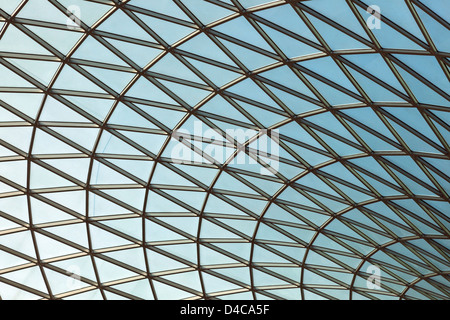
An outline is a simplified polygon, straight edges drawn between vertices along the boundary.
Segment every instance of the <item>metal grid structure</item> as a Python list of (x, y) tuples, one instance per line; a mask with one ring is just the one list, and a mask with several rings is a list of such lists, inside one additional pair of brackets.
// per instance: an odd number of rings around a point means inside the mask
[[(427, 0), (377, 0), (380, 12), (368, 10), (370, 4), (357, 0), (268, 1), (262, 0), (22, 0), (0, 0), (0, 296), (7, 299), (450, 299), (449, 111), (450, 91), (449, 2)], [(266, 129), (279, 132), (279, 168), (264, 176), (260, 172), (268, 157), (251, 151)], [(178, 163), (170, 156), (175, 143), (172, 134), (181, 128), (195, 134), (181, 143), (204, 159), (199, 163)], [(223, 148), (233, 153), (225, 162), (205, 151), (212, 141), (194, 129), (196, 122), (220, 135)], [(230, 127), (254, 133), (245, 141), (238, 141), (226, 133)], [(382, 273), (378, 287), (367, 286), (373, 265)], [(252, 165), (239, 165), (231, 161), (243, 153), (255, 160)], [(369, 19), (379, 19), (380, 28), (370, 28)]]

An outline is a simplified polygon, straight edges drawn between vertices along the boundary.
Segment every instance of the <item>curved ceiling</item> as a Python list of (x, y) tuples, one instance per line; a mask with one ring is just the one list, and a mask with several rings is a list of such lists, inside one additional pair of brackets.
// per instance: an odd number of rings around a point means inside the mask
[(392, 1), (378, 0), (375, 7), (358, 0), (267, 1), (263, 0), (128, 0), (0, 0), (0, 267), (0, 295), (5, 299), (450, 299), (450, 174), (449, 170), (450, 90), (449, 4), (443, 1), (419, 0)]

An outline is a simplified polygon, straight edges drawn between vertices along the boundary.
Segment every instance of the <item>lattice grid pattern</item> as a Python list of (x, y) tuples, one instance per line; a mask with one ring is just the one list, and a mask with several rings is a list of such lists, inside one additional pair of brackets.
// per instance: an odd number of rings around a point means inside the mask
[[(5, 299), (450, 299), (450, 173), (449, 168), (450, 108), (450, 7), (447, 1), (419, 0), (376, 0), (381, 12), (380, 28), (370, 29), (368, 3), (357, 0), (268, 1), (264, 0), (0, 0), (0, 295)], [(268, 158), (250, 151), (265, 129), (279, 131), (279, 167), (270, 175), (259, 174)], [(204, 160), (200, 163), (179, 164), (170, 156), (176, 142), (171, 135), (180, 128), (195, 133), (182, 143)], [(225, 162), (206, 151), (211, 142), (203, 133), (208, 129), (213, 129), (223, 138), (223, 149), (233, 153)], [(368, 288), (369, 268), (375, 264), (381, 271), (380, 288)], [(244, 143), (225, 134), (231, 128), (254, 133)], [(243, 166), (232, 161), (242, 153), (257, 163)], [(200, 122), (205, 130), (197, 133), (194, 128)]]

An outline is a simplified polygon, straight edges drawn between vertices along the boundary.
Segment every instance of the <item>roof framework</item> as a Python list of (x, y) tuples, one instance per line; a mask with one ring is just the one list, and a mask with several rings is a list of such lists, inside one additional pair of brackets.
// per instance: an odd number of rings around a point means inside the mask
[[(336, 1), (345, 19), (338, 19), (331, 1), (191, 1), (175, 0), (152, 6), (146, 1), (97, 0), (93, 1), (0, 1), (0, 66), (5, 77), (0, 81), (0, 232), (0, 293), (4, 298), (71, 299), (321, 299), (446, 299), (450, 298), (449, 167), (450, 50), (445, 43), (450, 29), (448, 13), (430, 1), (406, 0), (393, 7), (380, 0), (382, 29), (368, 29), (366, 3), (356, 0)], [(177, 164), (170, 156), (174, 131), (192, 128), (195, 120), (219, 133), (233, 154), (223, 162), (201, 148), (212, 141), (201, 132), (182, 142), (205, 160), (194, 164)], [(267, 157), (256, 155), (252, 149), (265, 130), (279, 130), (280, 168), (271, 175), (259, 175), (259, 167), (267, 165)], [(381, 268), (381, 288), (369, 289), (366, 285), (371, 264)], [(228, 127), (249, 130), (255, 134), (243, 143), (227, 134)], [(69, 29), (65, 21), (74, 17), (69, 7), (74, 3), (82, 10), (79, 26)], [(256, 161), (257, 169), (239, 166), (232, 162), (243, 152)], [(405, 15), (401, 19), (394, 9)]]

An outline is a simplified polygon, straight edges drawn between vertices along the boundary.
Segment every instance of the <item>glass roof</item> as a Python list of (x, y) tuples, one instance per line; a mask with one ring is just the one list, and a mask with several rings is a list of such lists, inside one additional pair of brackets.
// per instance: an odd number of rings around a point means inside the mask
[(265, 0), (0, 0), (0, 295), (2, 299), (439, 299), (450, 299), (450, 45), (450, 2), (428, 0), (376, 0), (377, 6), (358, 0), (269, 1)]

